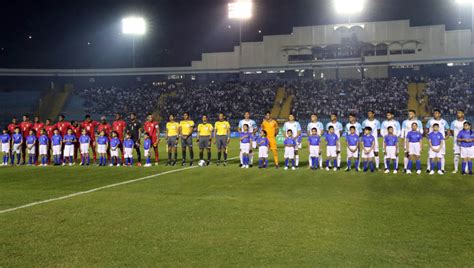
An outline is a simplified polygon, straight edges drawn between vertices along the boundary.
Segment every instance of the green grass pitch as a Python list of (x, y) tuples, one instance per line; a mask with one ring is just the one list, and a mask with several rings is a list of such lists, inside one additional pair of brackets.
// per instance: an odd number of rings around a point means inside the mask
[[(236, 159), (226, 167), (192, 168), (136, 182), (0, 214), (0, 267), (63, 266), (266, 266), (435, 266), (466, 267), (474, 264), (474, 181), (473, 176), (452, 175), (452, 145), (449, 141), (446, 168), (449, 172), (442, 176), (371, 173), (313, 171), (303, 168), (295, 171), (250, 169), (240, 170)], [(0, 167), (0, 211), (32, 203), (181, 168), (161, 165), (152, 168), (100, 167)], [(238, 141), (233, 139), (230, 150), (230, 158), (238, 155)], [(302, 151), (302, 166), (307, 164), (307, 149)]]

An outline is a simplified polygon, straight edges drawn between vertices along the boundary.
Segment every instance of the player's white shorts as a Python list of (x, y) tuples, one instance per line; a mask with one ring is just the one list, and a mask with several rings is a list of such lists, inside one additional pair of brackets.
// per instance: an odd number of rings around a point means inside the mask
[[(373, 158), (375, 156), (374, 151), (375, 150), (372, 150), (368, 153), (366, 153), (365, 149), (366, 149), (365, 147), (363, 151), (362, 149), (362, 158)], [(388, 146), (387, 149), (389, 148)]]
[(337, 157), (337, 146), (327, 146), (326, 152), (326, 156), (329, 157)]
[(251, 144), (249, 143), (240, 143), (240, 148), (241, 152), (245, 154), (249, 154), (250, 152), (250, 148)]
[(285, 159), (294, 159), (295, 153), (295, 148), (293, 147), (285, 147), (284, 156)]
[(10, 151), (10, 143), (2, 143), (2, 147), (1, 145), (2, 151), (4, 153), (9, 153)]
[(133, 158), (133, 148), (124, 148), (124, 157), (127, 158)]
[(105, 144), (98, 144), (97, 147), (97, 153), (101, 154), (105, 154), (107, 152), (107, 148)]
[(21, 154), (21, 148), (20, 144), (13, 144), (13, 148), (12, 152), (15, 153), (19, 154), (20, 152)]
[(55, 145), (51, 148), (53, 148), (53, 155), (61, 155), (61, 145)]
[(258, 154), (259, 158), (268, 158), (268, 147), (266, 146), (260, 146), (259, 149)]
[(252, 141), (252, 148), (255, 149), (257, 148), (257, 142), (256, 141)]
[(118, 157), (119, 155), (118, 148), (113, 149), (112, 147), (110, 150), (110, 153), (111, 157)]
[(48, 149), (47, 147), (49, 146), (45, 145), (39, 145), (39, 154), (42, 155), (47, 155), (48, 153)]
[[(347, 157), (350, 158), (358, 158), (359, 154), (359, 152), (357, 151), (359, 151), (357, 146), (349, 146), (347, 149)], [(354, 152), (353, 152), (349, 149), (355, 150), (353, 149), (358, 149)]]
[(87, 154), (89, 153), (89, 149), (90, 145), (89, 143), (82, 143), (81, 145), (80, 143), (80, 148), (81, 154)]
[(474, 146), (470, 146), (472, 147), (463, 147), (459, 148), (461, 149), (461, 158), (470, 158), (470, 159), (474, 158)]
[(395, 146), (386, 146), (385, 157), (388, 159), (397, 159), (397, 147)]
[(74, 156), (74, 145), (65, 145), (64, 148), (64, 157), (70, 157)]
[(375, 137), (375, 141), (374, 152), (378, 153), (379, 151), (379, 142), (378, 137)]
[(461, 152), (461, 147), (456, 143), (458, 142), (454, 141), (453, 148), (454, 154), (460, 154)]
[[(443, 158), (444, 156), (444, 152), (443, 154), (442, 150), (439, 152), (434, 152), (430, 147), (429, 154), (429, 158)], [(441, 147), (439, 146), (433, 146), (434, 149), (438, 149)]]
[(145, 159), (146, 158), (150, 156), (150, 149), (145, 149), (144, 152)]
[(27, 151), (29, 155), (35, 155), (36, 151), (36, 150), (35, 146), (32, 146), (29, 150), (27, 146)]
[(309, 148), (309, 156), (312, 157), (319, 157), (320, 149), (320, 147), (316, 145), (310, 145)]
[(409, 143), (408, 146), (408, 154), (411, 155), (420, 156), (421, 154), (421, 150), (420, 143), (416, 142), (417, 143)]

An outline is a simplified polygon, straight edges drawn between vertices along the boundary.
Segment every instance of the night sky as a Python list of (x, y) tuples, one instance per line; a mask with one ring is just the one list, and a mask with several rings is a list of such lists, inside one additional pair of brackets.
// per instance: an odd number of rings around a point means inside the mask
[[(132, 40), (121, 34), (121, 17), (133, 14), (143, 15), (147, 20), (149, 29), (146, 36), (137, 41), (137, 67), (180, 66), (189, 65), (192, 60), (199, 60), (202, 52), (232, 51), (232, 46), (238, 44), (238, 23), (227, 19), (227, 0), (184, 0), (124, 1), (118, 0), (102, 1), (98, 0), (66, 1), (19, 0), (15, 1), (3, 1), (0, 11), (0, 68), (107, 68), (130, 67), (132, 60)], [(255, 0), (254, 18), (244, 24), (243, 33), (243, 41), (261, 41), (263, 35), (291, 33), (292, 27), (338, 23), (343, 23), (348, 18), (335, 16), (331, 0)], [(413, 26), (437, 24), (446, 24), (448, 30), (471, 28), (471, 8), (457, 6), (453, 0), (367, 0), (366, 10), (362, 14), (353, 17), (351, 21), (373, 21), (403, 19), (410, 19)]]

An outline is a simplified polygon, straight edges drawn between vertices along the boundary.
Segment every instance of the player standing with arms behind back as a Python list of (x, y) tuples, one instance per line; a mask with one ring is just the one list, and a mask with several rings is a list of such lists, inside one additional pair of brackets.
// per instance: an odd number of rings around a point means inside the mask
[(289, 114), (289, 121), (285, 122), (283, 128), (284, 133), (286, 133), (287, 138), (290, 132), (287, 131), (291, 129), (292, 137), (295, 141), (296, 144), (294, 148), (294, 155), (295, 165), (292, 166), (298, 169), (299, 165), (299, 155), (298, 150), (302, 147), (301, 140), (301, 134), (302, 130), (300, 125), (299, 122), (295, 121), (295, 118), (293, 114)]
[[(317, 134), (320, 138), (323, 136), (324, 132), (324, 126), (319, 120), (318, 122), (318, 117), (316, 113), (313, 113), (310, 118), (310, 123), (308, 123), (306, 131), (308, 136), (311, 134), (313, 128), (316, 128), (317, 130)], [(323, 164), (322, 153), (320, 149), (319, 152), (319, 156), (318, 154), (319, 164), (319, 168), (323, 168)], [(310, 155), (309, 162), (309, 166), (310, 168), (314, 166), (312, 162), (311, 156)]]
[[(158, 122), (154, 120), (153, 116), (150, 112), (147, 116), (146, 122), (144, 124), (144, 128), (145, 132), (149, 134), (152, 141), (152, 143), (155, 155), (155, 165), (158, 165), (159, 161), (159, 153), (158, 148), (160, 131)], [(133, 162), (129, 164), (133, 164)]]
[(177, 159), (177, 149), (178, 143), (179, 127), (180, 127), (179, 123), (175, 122), (175, 118), (174, 114), (170, 114), (169, 116), (169, 120), (166, 124), (166, 132), (165, 134), (167, 145), (168, 160), (166, 165), (168, 166), (172, 165), (172, 166), (176, 165)]
[[(386, 113), (386, 120), (382, 122), (381, 130), (381, 134), (384, 139), (388, 134), (388, 127), (392, 126), (393, 130), (393, 134), (398, 137), (401, 133), (401, 130), (400, 123), (394, 119), (394, 113), (390, 111)], [(386, 160), (387, 160), (387, 154), (388, 153), (384, 152), (384, 162), (385, 170), (389, 169), (388, 168)]]
[(179, 131), (181, 141), (182, 153), (182, 166), (186, 166), (186, 148), (188, 148), (190, 156), (190, 166), (194, 165), (193, 164), (194, 157), (193, 144), (193, 138), (192, 136), (194, 131), (195, 125), (194, 121), (190, 119), (189, 113), (185, 112), (183, 115), (183, 120), (180, 122)]
[(451, 134), (452, 135), (454, 140), (453, 144), (454, 158), (454, 171), (451, 173), (457, 173), (458, 171), (459, 164), (461, 151), (461, 148), (457, 141), (457, 137), (460, 132), (464, 129), (464, 123), (468, 121), (465, 120), (464, 110), (458, 110), (457, 113), (457, 119), (452, 122), (450, 126)]
[(265, 117), (262, 123), (261, 128), (263, 130), (267, 133), (267, 137), (269, 141), (269, 149), (272, 151), (274, 159), (275, 168), (277, 169), (279, 168), (278, 153), (276, 139), (276, 135), (277, 137), (279, 129), (278, 124), (273, 118), (272, 118), (270, 110), (265, 113)]
[[(407, 139), (407, 136), (410, 131), (412, 131), (412, 127), (414, 123), (417, 125), (417, 129), (422, 135), (423, 133), (423, 127), (422, 123), (416, 116), (416, 112), (413, 110), (409, 110), (408, 113), (408, 119), (404, 120), (402, 124), (402, 132), (401, 136), (403, 139)], [(409, 144), (405, 143), (404, 150), (405, 151), (404, 158), (404, 169), (406, 172), (409, 160), (409, 156), (407, 152), (408, 152), (409, 148), (405, 146)]]
[[(334, 128), (333, 129), (333, 133), (338, 136), (338, 142), (339, 142), (343, 132), (343, 128), (342, 124), (338, 121), (338, 118), (336, 113), (332, 113), (330, 117), (330, 122), (326, 124), (326, 129), (328, 132), (330, 127)], [(336, 158), (337, 160), (336, 164), (338, 164), (333, 167), (340, 170), (341, 161), (341, 157), (340, 146), (338, 146), (336, 154), (337, 154)], [(328, 163), (331, 164), (331, 163), (332, 162)]]
[(214, 126), (214, 132), (215, 142), (217, 146), (218, 152), (218, 156), (217, 165), (220, 165), (222, 154), (224, 157), (224, 166), (228, 165), (227, 164), (227, 147), (230, 142), (230, 124), (229, 122), (225, 120), (225, 116), (223, 113), (219, 113), (219, 121), (216, 122)]
[(203, 122), (198, 125), (197, 134), (197, 139), (199, 146), (199, 153), (200, 161), (203, 161), (204, 157), (204, 150), (208, 151), (207, 152), (207, 158), (206, 165), (209, 166), (211, 161), (211, 147), (213, 128), (212, 124), (209, 123), (207, 115), (203, 115), (202, 117), (202, 121)]
[(362, 128), (364, 129), (369, 126), (372, 130), (372, 135), (376, 138), (375, 141), (374, 155), (376, 168), (379, 169), (380, 165), (379, 148), (379, 143), (378, 138), (381, 133), (380, 134), (381, 126), (380, 121), (375, 118), (375, 112), (369, 109), (368, 114), (368, 118), (362, 122)]
[[(240, 120), (238, 128), (239, 133), (243, 131), (243, 125), (246, 124), (248, 125), (250, 134), (251, 132), (254, 137), (257, 132), (257, 128), (258, 128), (256, 123), (254, 120), (250, 119), (250, 111), (249, 113), (248, 111), (244, 113), (244, 119)], [(254, 156), (253, 150), (256, 149), (257, 142), (257, 139), (252, 139), (252, 147), (250, 148), (249, 161), (249, 166), (252, 167), (253, 165), (253, 154)], [(240, 154), (241, 167), (243, 164), (243, 160), (242, 151)]]
[[(437, 124), (439, 129), (439, 132), (443, 135), (443, 139), (446, 140), (449, 136), (449, 125), (447, 121), (443, 119), (442, 120), (442, 115), (440, 110), (436, 108), (433, 112), (433, 118), (432, 118), (427, 122), (426, 127), (426, 131), (428, 135), (434, 131), (434, 125)], [(435, 154), (438, 156), (443, 155), (443, 157), (439, 157), (439, 159), (441, 163), (441, 169), (442, 173), (445, 173), (444, 168), (445, 170), (445, 161), (444, 156), (446, 152), (446, 148), (445, 143), (441, 148), (442, 148), (440, 153)], [(431, 171), (431, 165), (428, 165), (428, 167), (427, 172)], [(428, 156), (428, 162), (430, 162), (430, 156)]]

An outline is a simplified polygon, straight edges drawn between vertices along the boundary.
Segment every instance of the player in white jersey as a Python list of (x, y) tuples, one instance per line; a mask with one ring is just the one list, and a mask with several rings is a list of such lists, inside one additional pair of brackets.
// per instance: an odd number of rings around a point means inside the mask
[[(337, 138), (341, 138), (343, 131), (343, 127), (341, 123), (339, 122), (338, 121), (337, 115), (336, 113), (332, 113), (330, 117), (330, 122), (326, 124), (326, 131), (328, 131), (331, 126), (334, 128), (334, 133), (339, 137)], [(337, 161), (338, 167), (336, 168), (340, 169), (341, 161), (341, 152), (339, 151), (337, 151)]]
[[(423, 126), (421, 121), (417, 118), (416, 111), (412, 110), (408, 110), (408, 119), (404, 120), (402, 124), (401, 138), (406, 139), (407, 134), (411, 131), (412, 131), (412, 126), (414, 123), (417, 124), (417, 131), (419, 131), (422, 135), (423, 133)], [(407, 145), (407, 143), (403, 142), (404, 146), (404, 153), (405, 151), (404, 158), (404, 172), (406, 172), (409, 160), (408, 150)]]
[[(393, 135), (400, 137), (401, 133), (401, 127), (399, 122), (395, 120), (394, 121), (394, 116), (393, 112), (387, 112), (387, 116), (385, 121), (382, 122), (381, 130), (381, 134), (384, 139), (388, 134), (388, 127), (393, 127)], [(387, 169), (386, 158), (387, 155), (385, 151), (384, 154), (384, 163), (385, 169)]]
[[(251, 168), (253, 165), (253, 159), (254, 155), (253, 151), (257, 148), (256, 140), (255, 136), (258, 130), (257, 124), (254, 120), (250, 119), (250, 112), (245, 112), (244, 115), (244, 119), (240, 120), (238, 127), (238, 130), (240, 134), (243, 130), (243, 126), (248, 124), (248, 131), (255, 137), (252, 137), (252, 145), (250, 149), (249, 156), (249, 163)], [(241, 163), (240, 166), (244, 165), (243, 164), (243, 154), (241, 150), (240, 155), (240, 159)]]
[[(358, 122), (357, 123), (357, 118), (355, 114), (354, 113), (350, 113), (352, 114), (349, 114), (349, 122), (346, 124), (345, 129), (345, 134), (348, 135), (350, 134), (350, 128), (353, 127), (354, 127), (356, 131), (355, 134), (361, 136), (363, 131), (362, 129), (362, 125)], [(349, 157), (347, 157), (347, 164), (349, 161)], [(358, 162), (360, 166), (360, 161), (358, 161)], [(357, 157), (360, 158), (360, 155)]]
[(302, 130), (300, 125), (299, 122), (295, 121), (295, 118), (293, 114), (289, 114), (289, 121), (285, 122), (283, 128), (283, 130), (287, 137), (288, 137), (288, 130), (291, 130), (292, 136), (296, 143), (295, 150), (295, 165), (297, 169), (299, 166), (299, 157), (298, 150), (302, 148), (301, 135)]
[[(449, 126), (448, 122), (444, 119), (442, 119), (442, 115), (440, 110), (436, 108), (433, 112), (433, 118), (429, 119), (425, 127), (427, 134), (433, 132), (433, 125), (437, 123), (439, 127), (439, 131), (443, 136), (445, 140), (449, 137)], [(445, 172), (445, 157), (441, 158), (441, 169), (444, 174)], [(445, 155), (446, 151), (446, 146), (443, 146), (441, 154)], [(426, 171), (429, 172), (431, 168), (429, 164)], [(429, 159), (428, 157), (428, 162), (426, 163), (429, 163)]]
[[(319, 123), (317, 114), (312, 114), (311, 117), (311, 121), (307, 126), (307, 133), (308, 137), (311, 133), (312, 128), (316, 128), (317, 129), (317, 133), (321, 138), (324, 133), (324, 126), (320, 121)], [(322, 153), (320, 149), (319, 154), (319, 165), (322, 170), (323, 160), (321, 156)], [(311, 158), (309, 158), (309, 164), (310, 164), (308, 168), (310, 168), (312, 167)]]
[[(380, 162), (379, 153), (379, 145), (378, 138), (380, 134), (381, 125), (379, 120), (375, 119), (375, 115), (374, 111), (370, 110), (368, 112), (368, 119), (364, 120), (362, 124), (362, 129), (366, 129), (364, 128), (369, 127), (372, 129), (372, 134), (375, 138), (375, 143), (374, 152), (376, 168), (379, 169)], [(359, 163), (360, 165), (360, 160)]]
[(466, 122), (464, 112), (463, 110), (458, 110), (457, 113), (457, 119), (452, 122), (450, 126), (451, 135), (452, 135), (454, 140), (453, 144), (454, 158), (454, 171), (451, 173), (457, 173), (460, 159), (460, 147), (458, 143), (457, 142), (457, 137), (459, 133), (459, 132), (463, 130), (464, 123)]

